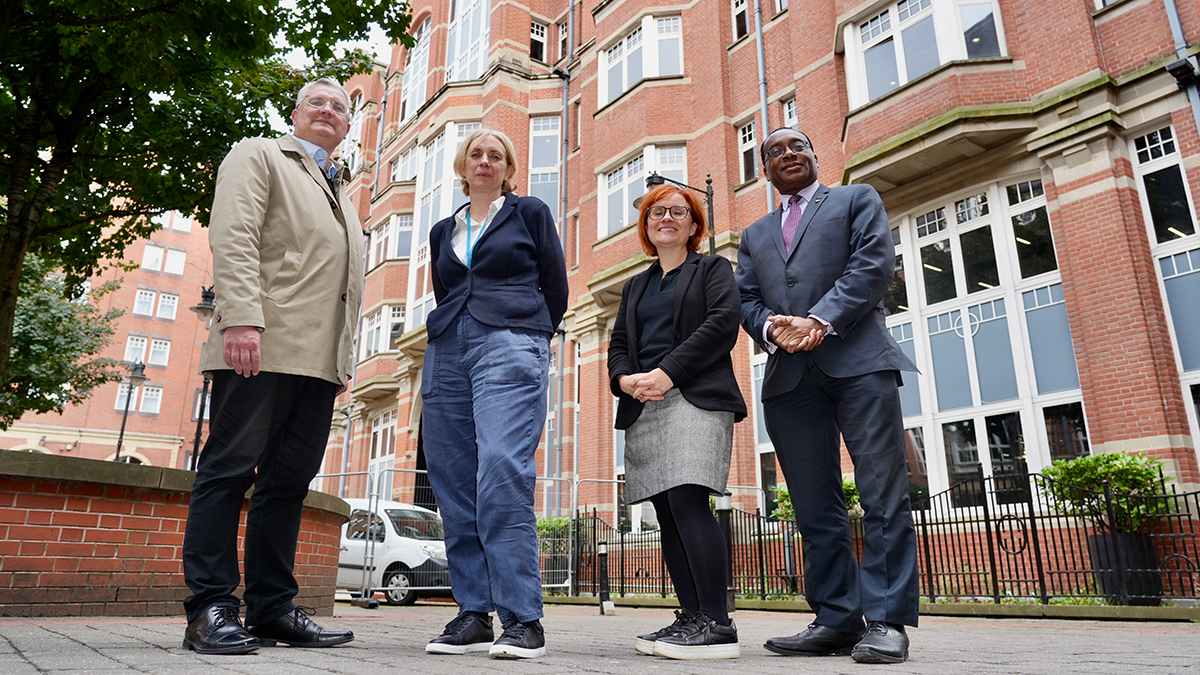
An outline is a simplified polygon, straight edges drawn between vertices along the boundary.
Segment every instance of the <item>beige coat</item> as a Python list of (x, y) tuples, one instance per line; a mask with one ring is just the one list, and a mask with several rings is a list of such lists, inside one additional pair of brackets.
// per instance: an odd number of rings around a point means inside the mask
[[(290, 134), (276, 139), (256, 138), (239, 142), (219, 167), (209, 233), (216, 297), (216, 310), (201, 366), (204, 371), (232, 369), (224, 360), (223, 329), (232, 326), (255, 326), (261, 330), (261, 371), (311, 376), (346, 386), (354, 363), (353, 345), (362, 293), (364, 268), (364, 238), (355, 210), (341, 189), (336, 201), (315, 161)], [(337, 180), (347, 177), (343, 167)]]

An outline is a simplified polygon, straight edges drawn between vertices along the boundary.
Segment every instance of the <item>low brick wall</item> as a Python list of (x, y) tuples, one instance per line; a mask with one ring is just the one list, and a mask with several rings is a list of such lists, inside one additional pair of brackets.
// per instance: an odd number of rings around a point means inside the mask
[[(182, 601), (190, 593), (183, 581), (181, 554), (190, 493), (195, 474), (189, 471), (50, 455), (0, 450), (0, 616), (138, 616), (183, 614)], [(341, 499), (311, 491), (306, 500), (295, 571), (300, 590), (295, 603), (315, 608), (320, 616), (332, 612), (340, 539), (340, 527), (348, 520), (349, 508)], [(239, 533), (239, 551), (242, 547), (246, 501)]]

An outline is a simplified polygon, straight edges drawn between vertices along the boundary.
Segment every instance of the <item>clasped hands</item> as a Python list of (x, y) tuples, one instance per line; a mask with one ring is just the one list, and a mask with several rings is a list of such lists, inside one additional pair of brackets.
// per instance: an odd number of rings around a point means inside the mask
[(817, 320), (812, 318), (783, 315), (773, 315), (766, 320), (771, 323), (768, 332), (769, 336), (776, 345), (790, 353), (801, 351), (811, 351), (821, 344), (828, 329), (824, 324)]
[(625, 393), (641, 402), (663, 400), (666, 392), (673, 387), (673, 380), (660, 368), (656, 368), (649, 372), (623, 375), (618, 380), (618, 384)]

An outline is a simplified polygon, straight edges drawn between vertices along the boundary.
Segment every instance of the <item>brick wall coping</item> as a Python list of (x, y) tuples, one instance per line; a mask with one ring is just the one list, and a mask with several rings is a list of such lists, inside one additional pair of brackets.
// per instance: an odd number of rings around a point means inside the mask
[[(28, 452), (0, 451), (0, 475), (15, 478), (29, 478), (79, 482), (190, 493), (195, 479), (195, 472), (186, 470)], [(350, 506), (341, 499), (325, 493), (310, 490), (304, 502), (305, 507), (328, 512), (347, 520), (350, 512)]]

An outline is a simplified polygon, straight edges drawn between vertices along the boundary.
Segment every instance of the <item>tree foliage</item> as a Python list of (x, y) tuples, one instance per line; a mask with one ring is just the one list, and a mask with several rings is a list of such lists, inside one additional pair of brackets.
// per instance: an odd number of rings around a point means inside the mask
[(0, 430), (5, 428), (27, 411), (61, 413), (66, 406), (80, 403), (96, 386), (122, 378), (118, 360), (94, 356), (107, 344), (114, 331), (113, 323), (123, 312), (117, 308), (102, 312), (89, 301), (111, 290), (115, 284), (96, 289), (75, 299), (71, 298), (64, 278), (36, 256), (26, 257), (20, 285), (21, 296), (15, 317), (13, 354), (0, 395)]
[[(333, 53), (336, 41), (363, 39), (372, 23), (381, 26), (391, 39), (413, 43), (405, 33), (411, 18), (408, 4), (377, 0), (297, 0), (286, 5), (245, 0), (5, 0), (0, 5), (0, 116), (5, 130), (0, 139), (0, 291), (0, 383), (10, 360), (21, 270), (29, 251), (66, 274), (69, 287), (120, 259), (127, 244), (154, 231), (151, 216), (173, 209), (207, 220), (216, 168), (233, 143), (243, 138), (271, 134), (271, 110), (287, 115), (297, 90), (308, 78), (329, 75), (342, 79), (370, 68), (373, 56), (358, 50)], [(304, 69), (291, 68), (282, 56), (298, 47), (317, 65)]]

